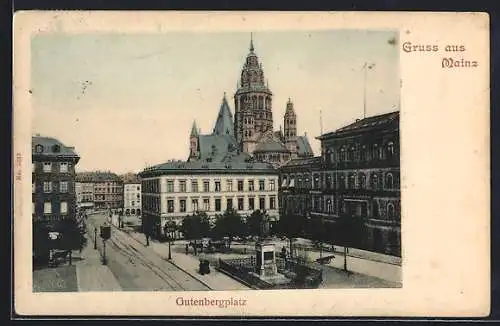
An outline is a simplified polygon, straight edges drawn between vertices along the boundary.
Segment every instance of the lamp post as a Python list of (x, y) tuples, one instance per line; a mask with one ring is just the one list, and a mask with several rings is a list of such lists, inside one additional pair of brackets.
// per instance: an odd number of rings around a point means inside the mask
[(364, 79), (363, 83), (364, 87), (363, 92), (363, 118), (366, 118), (366, 93), (367, 75), (367, 70), (369, 69), (373, 69), (375, 65), (374, 63), (367, 64), (369, 63), (365, 62), (362, 68), (362, 69), (364, 72)]
[(94, 249), (97, 249), (97, 225), (94, 230)]

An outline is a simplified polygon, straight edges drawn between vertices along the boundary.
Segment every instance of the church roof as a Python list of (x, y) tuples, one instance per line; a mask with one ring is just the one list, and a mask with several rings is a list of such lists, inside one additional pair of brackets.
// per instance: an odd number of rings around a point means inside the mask
[(233, 117), (228, 104), (225, 93), (223, 98), (213, 132), (213, 134), (218, 135), (234, 135), (234, 128)]
[(284, 144), (274, 139), (269, 139), (265, 141), (260, 143), (259, 143), (254, 151), (254, 153), (263, 152), (289, 152), (289, 151)]
[(298, 151), (298, 155), (301, 156), (310, 156), (314, 155), (312, 148), (307, 137), (308, 136), (298, 136), (297, 139)]
[(220, 135), (212, 134), (210, 135), (200, 135), (199, 139), (200, 159), (203, 160), (207, 158), (212, 158), (213, 162), (219, 160), (223, 157), (229, 153), (237, 150), (236, 138), (232, 134), (228, 135)]

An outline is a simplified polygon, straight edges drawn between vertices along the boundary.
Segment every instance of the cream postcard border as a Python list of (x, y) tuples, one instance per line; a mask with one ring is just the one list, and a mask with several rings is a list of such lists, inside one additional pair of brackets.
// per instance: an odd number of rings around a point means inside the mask
[[(14, 62), (13, 118), (14, 160), (19, 152), (22, 158), (14, 166), (14, 173), (20, 173), (21, 181), (14, 178), (14, 253), (15, 309), (18, 314), (53, 315), (129, 315), (174, 316), (179, 315), (288, 316), (483, 316), (490, 313), (490, 253), (489, 50), (489, 16), (484, 13), (325, 12), (94, 12), (33, 11), (15, 13), (13, 54)], [(353, 289), (254, 291), (77, 293), (32, 293), (31, 245), (30, 188), (31, 113), (30, 94), (30, 38), (39, 33), (81, 33), (104, 32), (135, 33), (164, 33), (175, 30), (204, 31), (320, 30), (318, 29), (384, 29), (399, 30), (400, 46), (406, 40), (415, 44), (466, 45), (467, 52), (453, 54), (480, 62), (477, 68), (442, 69), (440, 60), (447, 54), (411, 53), (400, 52), (402, 87), (401, 91), (400, 134), (401, 139), (403, 287), (398, 289)], [(247, 306), (222, 308), (197, 306), (193, 307), (176, 306), (175, 299), (180, 296), (186, 298), (247, 299)]]

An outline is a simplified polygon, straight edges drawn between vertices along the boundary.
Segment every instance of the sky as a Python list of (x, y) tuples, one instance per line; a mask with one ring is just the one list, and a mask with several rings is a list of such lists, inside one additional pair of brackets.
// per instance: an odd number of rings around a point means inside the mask
[[(75, 35), (52, 33), (34, 35), (31, 47), (31, 82), (33, 119), (32, 123), (33, 133), (56, 138), (67, 146), (73, 146), (81, 157), (76, 171), (109, 170), (116, 173), (139, 172), (147, 166), (161, 163), (171, 159), (186, 159), (189, 152), (189, 133), (194, 119), (203, 133), (210, 133), (214, 125), (222, 99), (225, 92), (234, 115), (233, 97), (245, 58), (249, 52), (250, 32), (176, 32), (148, 34), (108, 34), (98, 33)], [(399, 109), (400, 93), (400, 71), (397, 31), (331, 30), (327, 31), (273, 31), (253, 33), (254, 46), (273, 94), (274, 129), (279, 131), (288, 98), (293, 101), (297, 117), (298, 134), (307, 136), (316, 155), (320, 155), (320, 142), (314, 138), (363, 117), (364, 90), (366, 86), (366, 116), (381, 114)], [(374, 65), (365, 75), (363, 68), (365, 62)]]

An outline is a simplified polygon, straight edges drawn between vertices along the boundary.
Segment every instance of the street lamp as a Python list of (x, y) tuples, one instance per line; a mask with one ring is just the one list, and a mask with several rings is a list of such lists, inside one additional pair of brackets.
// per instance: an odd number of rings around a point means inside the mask
[(362, 68), (362, 69), (364, 72), (364, 80), (363, 84), (364, 84), (363, 103), (363, 118), (366, 118), (366, 87), (367, 75), (367, 71), (368, 69), (372, 69), (376, 66), (375, 65), (374, 63), (367, 64), (369, 63), (365, 62)]

